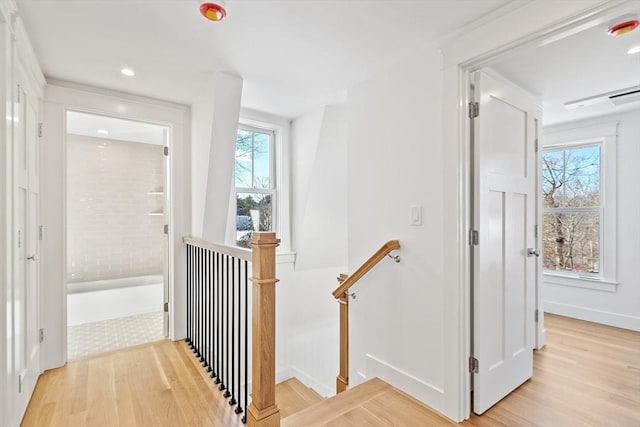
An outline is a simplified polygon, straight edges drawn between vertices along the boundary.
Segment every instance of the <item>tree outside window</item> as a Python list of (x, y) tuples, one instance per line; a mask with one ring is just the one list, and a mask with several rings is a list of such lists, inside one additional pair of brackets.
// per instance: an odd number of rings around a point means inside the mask
[(543, 249), (543, 267), (548, 270), (596, 274), (600, 274), (601, 258), (601, 226), (602, 218), (601, 195), (601, 144), (592, 144), (572, 147), (567, 146), (545, 151), (542, 161), (543, 223), (542, 231)]
[(238, 130), (236, 139), (235, 162), (236, 214), (236, 245), (248, 248), (254, 231), (272, 231), (273, 229), (275, 191), (273, 174), (274, 169), (273, 160), (274, 133), (270, 131), (241, 126)]

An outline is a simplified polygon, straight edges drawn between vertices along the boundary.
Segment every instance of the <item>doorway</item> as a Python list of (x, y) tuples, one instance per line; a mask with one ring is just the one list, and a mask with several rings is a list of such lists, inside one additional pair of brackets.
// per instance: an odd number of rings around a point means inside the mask
[[(483, 62), (505, 78), (539, 97), (542, 101), (543, 111), (536, 157), (537, 208), (535, 226), (531, 231), (536, 233), (535, 245), (522, 245), (523, 255), (541, 255), (535, 267), (538, 276), (535, 299), (539, 311), (535, 315), (537, 348), (542, 347), (545, 338), (543, 321), (545, 312), (640, 331), (639, 312), (626, 302), (640, 296), (634, 288), (617, 286), (634, 281), (630, 273), (639, 260), (634, 251), (620, 249), (629, 248), (639, 236), (618, 235), (616, 222), (633, 223), (629, 213), (639, 206), (626, 181), (637, 180), (634, 165), (640, 158), (630, 135), (637, 134), (640, 117), (640, 101), (635, 95), (640, 84), (640, 56), (634, 56), (634, 46), (640, 46), (640, 32), (632, 32), (623, 37), (613, 37), (606, 33), (611, 24), (624, 19), (630, 11), (637, 15), (640, 11), (622, 9), (593, 20), (568, 35), (527, 48), (514, 49), (499, 58)], [(471, 337), (475, 335), (478, 323), (471, 323)], [(475, 355), (476, 340), (472, 338), (470, 345)], [(476, 295), (472, 294), (472, 310), (479, 309), (473, 302)], [(621, 148), (628, 153), (623, 156), (617, 155)], [(554, 197), (551, 192), (563, 187)], [(550, 180), (560, 177), (565, 181)], [(624, 212), (616, 207), (625, 206)], [(470, 174), (477, 178), (477, 171)]]
[(112, 117), (79, 111), (66, 111), (66, 153), (67, 175), (66, 183), (67, 239), (66, 291), (67, 299), (67, 350), (68, 360), (159, 340), (168, 336), (168, 314), (165, 310), (168, 293), (168, 246), (165, 232), (168, 219), (169, 205), (167, 159), (169, 129), (165, 126)]

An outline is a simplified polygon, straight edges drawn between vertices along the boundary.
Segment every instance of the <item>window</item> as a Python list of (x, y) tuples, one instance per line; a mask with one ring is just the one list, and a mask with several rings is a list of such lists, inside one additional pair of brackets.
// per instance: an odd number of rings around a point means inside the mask
[[(542, 231), (543, 267), (547, 276), (556, 276), (556, 279), (544, 279), (555, 283), (576, 286), (595, 286), (593, 280), (608, 284), (615, 284), (616, 272), (616, 212), (615, 169), (617, 124), (586, 127), (545, 134), (545, 148), (542, 155), (541, 189), (542, 193)], [(566, 280), (582, 280), (582, 284)]]
[(597, 144), (546, 150), (543, 155), (542, 187), (543, 203), (543, 265), (545, 269), (567, 271), (581, 273), (600, 274), (601, 222), (602, 212), (600, 192), (601, 184), (601, 145)]
[(236, 245), (243, 247), (248, 247), (253, 231), (274, 231), (275, 223), (276, 198), (274, 152), (274, 131), (242, 125), (238, 129), (236, 140), (235, 161), (234, 173), (235, 177), (236, 225)]

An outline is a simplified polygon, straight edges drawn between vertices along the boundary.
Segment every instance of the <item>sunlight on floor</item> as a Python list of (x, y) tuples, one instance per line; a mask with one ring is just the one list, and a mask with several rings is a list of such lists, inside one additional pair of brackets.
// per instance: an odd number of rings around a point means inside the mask
[(68, 326), (68, 360), (80, 357), (119, 349), (164, 339), (163, 328), (163, 312), (153, 312), (143, 314), (72, 326)]

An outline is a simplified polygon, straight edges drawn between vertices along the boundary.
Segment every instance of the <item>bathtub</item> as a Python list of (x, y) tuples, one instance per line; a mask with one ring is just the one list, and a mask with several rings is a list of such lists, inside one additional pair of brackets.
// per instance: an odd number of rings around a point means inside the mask
[(87, 282), (67, 283), (67, 322), (69, 326), (99, 321), (145, 313), (162, 311), (164, 296), (162, 275), (143, 276)]

